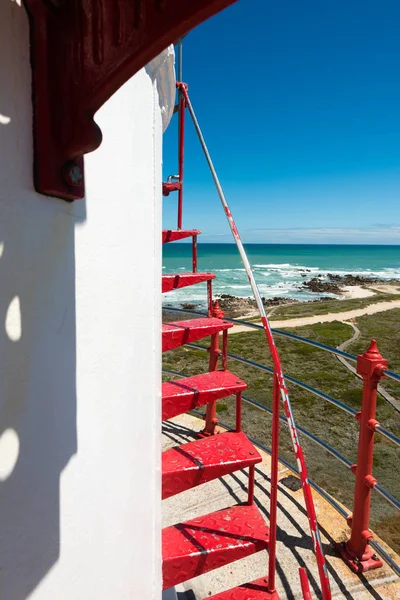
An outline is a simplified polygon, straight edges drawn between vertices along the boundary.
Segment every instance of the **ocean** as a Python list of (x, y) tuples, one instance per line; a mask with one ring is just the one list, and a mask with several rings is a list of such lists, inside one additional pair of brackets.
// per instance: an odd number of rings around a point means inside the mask
[[(277, 296), (305, 301), (330, 295), (326, 293), (319, 295), (301, 287), (302, 283), (321, 274), (323, 281), (329, 273), (341, 275), (349, 274), (388, 279), (400, 279), (400, 246), (352, 245), (249, 244), (245, 246), (262, 296), (269, 298)], [(216, 278), (213, 282), (214, 297), (219, 294), (228, 294), (241, 297), (251, 296), (251, 290), (235, 244), (218, 244), (208, 243), (198, 245), (198, 271), (215, 272)], [(183, 243), (172, 243), (163, 245), (163, 273), (191, 271), (191, 244)], [(191, 302), (205, 307), (205, 283), (171, 292), (163, 296), (164, 304), (177, 305), (183, 302)]]

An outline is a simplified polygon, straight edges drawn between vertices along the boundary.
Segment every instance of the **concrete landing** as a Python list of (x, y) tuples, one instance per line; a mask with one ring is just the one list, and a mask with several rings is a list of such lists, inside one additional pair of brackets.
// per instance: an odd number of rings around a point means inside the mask
[[(279, 476), (277, 551), (277, 587), (281, 600), (299, 600), (303, 598), (300, 587), (298, 568), (304, 566), (308, 571), (313, 598), (320, 598), (318, 573), (313, 552), (301, 486), (297, 477), (293, 472), (281, 465)], [(333, 599), (338, 600), (400, 600), (400, 580), (388, 566), (384, 565), (381, 569), (359, 576), (354, 574), (337, 555), (332, 546), (333, 541), (341, 541), (348, 538), (349, 530), (345, 521), (319, 494), (313, 492), (330, 579)], [(164, 526), (168, 526), (180, 521), (190, 519), (246, 500), (247, 473), (240, 471), (182, 493), (163, 502)], [(213, 594), (259, 578), (266, 575), (268, 570), (268, 552), (261, 552), (254, 555), (193, 579), (177, 587), (178, 597), (189, 600), (202, 600)], [(202, 429), (205, 422), (188, 415), (182, 415), (163, 424), (163, 449), (194, 440), (194, 433)], [(260, 450), (264, 462), (256, 467), (255, 499), (267, 523), (269, 516), (269, 487), (270, 457)], [(400, 558), (378, 539), (387, 552), (400, 564)]]

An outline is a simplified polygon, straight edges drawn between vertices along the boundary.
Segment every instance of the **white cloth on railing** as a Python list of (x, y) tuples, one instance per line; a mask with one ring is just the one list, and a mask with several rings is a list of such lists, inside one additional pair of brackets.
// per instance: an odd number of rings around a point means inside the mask
[(159, 97), (159, 104), (161, 112), (163, 128), (164, 133), (172, 117), (175, 103), (176, 91), (175, 62), (175, 56), (174, 45), (170, 46), (153, 59), (146, 67), (146, 71), (156, 83)]

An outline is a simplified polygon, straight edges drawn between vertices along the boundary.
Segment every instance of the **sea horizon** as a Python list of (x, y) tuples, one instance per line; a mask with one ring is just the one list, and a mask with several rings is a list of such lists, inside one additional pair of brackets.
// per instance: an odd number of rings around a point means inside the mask
[[(261, 293), (266, 298), (280, 297), (303, 301), (315, 300), (323, 296), (340, 298), (336, 294), (314, 293), (304, 287), (304, 283), (315, 277), (327, 282), (329, 273), (341, 276), (349, 274), (385, 280), (400, 279), (400, 244), (342, 244), (244, 243)], [(214, 295), (227, 294), (240, 297), (247, 297), (251, 295), (251, 290), (235, 243), (225, 242), (203, 242), (198, 244), (198, 271), (215, 272), (216, 278), (213, 282)], [(191, 270), (191, 243), (180, 243), (178, 244), (165, 244), (163, 248), (163, 273), (177, 273)], [(164, 303), (175, 305), (188, 302), (205, 306), (205, 285), (198, 285), (174, 291), (164, 296)]]
[[(364, 244), (346, 243), (348, 244), (340, 243), (329, 243), (331, 244), (313, 242), (315, 243), (294, 243), (258, 242), (243, 242), (244, 246), (252, 245), (269, 246), (338, 246), (361, 247), (393, 247), (395, 248), (400, 247), (400, 243), (398, 244), (386, 244), (382, 243), (378, 244), (376, 243)], [(236, 242), (216, 242), (198, 241), (196, 245), (225, 245), (236, 246)], [(191, 246), (191, 241), (183, 240), (181, 241), (176, 241), (175, 244), (178, 245), (184, 245)]]

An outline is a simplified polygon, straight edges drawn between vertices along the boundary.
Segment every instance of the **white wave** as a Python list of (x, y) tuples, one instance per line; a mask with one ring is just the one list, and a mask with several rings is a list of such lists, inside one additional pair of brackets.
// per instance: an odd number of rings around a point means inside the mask
[(301, 265), (294, 265), (290, 263), (278, 263), (276, 264), (270, 263), (266, 264), (254, 264), (253, 266), (257, 268), (261, 268), (284, 269), (303, 270), (318, 271), (320, 267), (312, 267)]
[(237, 271), (241, 272), (245, 272), (245, 269), (243, 268), (227, 268), (223, 269), (215, 269), (212, 271), (217, 272), (233, 272)]
[(292, 265), (288, 263), (280, 263), (278, 264), (269, 263), (265, 264), (254, 264), (253, 267), (258, 268), (279, 268), (292, 267)]
[(384, 268), (380, 270), (366, 269), (350, 269), (352, 268), (344, 270), (342, 269), (336, 269), (320, 270), (318, 273), (327, 278), (328, 274), (334, 275), (338, 275), (342, 277), (346, 275), (360, 276), (365, 277), (383, 279), (400, 279), (400, 269), (390, 268)]

